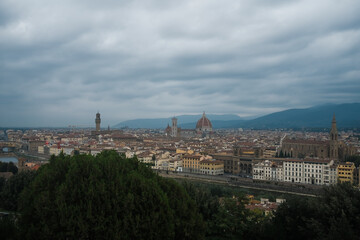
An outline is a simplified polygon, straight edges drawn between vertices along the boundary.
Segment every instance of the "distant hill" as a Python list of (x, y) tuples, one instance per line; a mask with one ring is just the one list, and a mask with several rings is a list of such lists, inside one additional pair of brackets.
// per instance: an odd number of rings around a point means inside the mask
[[(225, 128), (248, 128), (263, 129), (286, 128), (330, 128), (333, 114), (335, 113), (338, 127), (341, 128), (360, 128), (360, 103), (348, 103), (344, 104), (332, 104), (324, 105), (303, 109), (291, 109), (266, 115), (264, 116), (249, 120), (243, 119), (236, 115), (206, 115), (211, 120), (214, 129)], [(140, 119), (125, 121), (113, 127), (118, 128), (126, 126), (132, 128), (165, 128), (169, 122), (171, 125), (171, 118), (160, 118), (158, 119)], [(178, 126), (185, 129), (194, 129), (196, 125), (197, 120), (201, 118), (201, 115), (183, 115), (177, 116), (178, 120)]]
[(338, 127), (341, 128), (360, 128), (360, 103), (350, 103), (348, 104), (331, 104), (302, 109), (291, 109), (266, 115), (252, 120), (242, 121), (237, 121), (221, 122), (217, 124), (216, 128), (250, 128), (263, 129), (286, 128), (330, 128), (333, 114), (335, 113)]
[(305, 109), (292, 109), (274, 113), (252, 120), (246, 122), (244, 127), (251, 128), (331, 128), (331, 121), (334, 113), (336, 116), (337, 126), (341, 128), (347, 128), (360, 127), (360, 103), (350, 103), (352, 104), (326, 105), (318, 106)]
[[(115, 125), (113, 128), (120, 128), (124, 127), (135, 128), (150, 128), (154, 129), (159, 128), (166, 128), (167, 124), (171, 125), (172, 117), (167, 118), (147, 119), (140, 119), (128, 120)], [(196, 125), (196, 122), (202, 117), (202, 113), (198, 115), (185, 115), (175, 116), (178, 120), (178, 126), (180, 127), (193, 129)], [(219, 121), (224, 122), (228, 121), (235, 120), (241, 121), (242, 120), (239, 116), (231, 114), (218, 115), (212, 114), (205, 114), (212, 122)]]

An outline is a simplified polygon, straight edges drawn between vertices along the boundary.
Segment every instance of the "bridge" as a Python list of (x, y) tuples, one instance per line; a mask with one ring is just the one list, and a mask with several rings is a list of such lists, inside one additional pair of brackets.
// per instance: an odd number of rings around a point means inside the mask
[(1, 158), (6, 158), (15, 157), (16, 159), (17, 155), (13, 152), (1, 152), (0, 150), (0, 160), (1, 162)]
[(4, 150), (6, 147), (7, 151), (8, 152), (13, 152), (20, 148), (21, 147), (19, 143), (13, 142), (0, 142), (0, 153), (5, 151)]

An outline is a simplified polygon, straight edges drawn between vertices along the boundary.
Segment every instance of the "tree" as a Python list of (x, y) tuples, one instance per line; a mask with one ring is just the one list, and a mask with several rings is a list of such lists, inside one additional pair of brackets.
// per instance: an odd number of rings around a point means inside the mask
[(213, 229), (211, 239), (254, 239), (258, 238), (260, 231), (262, 227), (262, 223), (266, 219), (262, 211), (253, 211), (246, 208), (246, 204), (248, 203), (248, 199), (243, 195), (221, 198), (220, 201), (219, 209), (215, 217), (215, 224), (213, 225), (214, 231)]
[(309, 199), (296, 198), (290, 200), (283, 204), (278, 208), (274, 218), (267, 227), (264, 235), (271, 239), (348, 239), (358, 239), (360, 235), (360, 230), (358, 226), (360, 225), (360, 194), (359, 190), (348, 183), (344, 183), (324, 188), (323, 193), (319, 198)]
[(182, 183), (186, 191), (189, 195), (196, 203), (196, 207), (202, 216), (203, 220), (204, 220), (205, 226), (204, 226), (207, 238), (210, 236), (214, 235), (215, 225), (216, 224), (215, 220), (219, 210), (219, 196), (214, 196), (212, 189), (207, 188), (197, 185), (195, 185), (186, 181)]
[(305, 154), (301, 153), (298, 153), (298, 154), (297, 158), (302, 159), (306, 158), (305, 157)]
[(282, 150), (280, 150), (279, 158), (284, 158), (284, 154)]
[(313, 200), (300, 198), (293, 198), (284, 203), (280, 205), (276, 212), (273, 220), (267, 228), (267, 235), (272, 237), (272, 239), (315, 239), (316, 234), (314, 233), (314, 229), (309, 227), (309, 224), (312, 224), (311, 220), (314, 220), (316, 208), (315, 202)]
[(11, 211), (17, 211), (18, 207), (18, 201), (20, 194), (23, 190), (25, 188), (29, 185), (34, 178), (36, 174), (36, 172), (32, 171), (24, 171), (12, 176), (9, 180), (5, 181), (2, 185), (3, 185), (1, 189), (0, 196), (0, 208)]
[(21, 234), (24, 239), (161, 239), (202, 239), (204, 235), (201, 231), (202, 219), (197, 211), (194, 203), (180, 185), (175, 182), (159, 177), (143, 164), (138, 162), (136, 158), (128, 159), (113, 151), (104, 151), (95, 157), (90, 155), (66, 156), (62, 155), (50, 158), (50, 163), (40, 168), (38, 174), (30, 186), (23, 193), (21, 197), (21, 216), (20, 220)]
[(18, 239), (17, 232), (18, 234), (18, 229), (16, 223), (16, 216), (11, 214), (9, 214), (0, 217), (0, 239), (9, 240), (14, 239)]
[(183, 185), (190, 196), (195, 201), (200, 213), (203, 217), (206, 227), (206, 239), (212, 239), (216, 240), (225, 239), (256, 239), (259, 234), (262, 223), (266, 220), (262, 211), (252, 211), (245, 208), (248, 200), (244, 195), (233, 190), (227, 189), (221, 186), (216, 186), (190, 183), (186, 181), (182, 183)]
[(18, 171), (18, 169), (14, 163), (12, 162), (6, 163), (8, 162), (1, 162), (0, 160), (0, 172), (13, 172), (11, 173), (16, 174)]
[(345, 158), (345, 161), (348, 162), (353, 162), (357, 168), (358, 167), (360, 166), (360, 156), (349, 156)]

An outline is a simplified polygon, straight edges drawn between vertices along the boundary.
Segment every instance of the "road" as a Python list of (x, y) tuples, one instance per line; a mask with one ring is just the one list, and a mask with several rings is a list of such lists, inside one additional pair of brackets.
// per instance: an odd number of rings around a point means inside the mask
[(240, 178), (236, 176), (227, 175), (219, 176), (213, 176), (196, 174), (186, 173), (177, 173), (162, 171), (158, 172), (159, 175), (167, 178), (182, 179), (193, 181), (209, 183), (217, 184), (249, 189), (259, 190), (273, 192), (290, 194), (302, 196), (312, 197), (316, 197), (322, 192), (318, 190), (321, 189), (321, 186), (316, 186), (308, 185), (310, 186), (296, 185), (276, 185), (272, 183), (256, 183), (251, 180), (253, 179), (245, 178)]

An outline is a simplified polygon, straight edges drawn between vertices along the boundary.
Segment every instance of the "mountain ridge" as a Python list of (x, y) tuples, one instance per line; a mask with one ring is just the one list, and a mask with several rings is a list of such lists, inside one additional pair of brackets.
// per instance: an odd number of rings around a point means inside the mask
[[(144, 119), (136, 119), (124, 121), (120, 123), (113, 126), (113, 128), (120, 128), (124, 127), (135, 128), (166, 128), (167, 124), (171, 125), (173, 116), (168, 118), (164, 118)], [(178, 123), (179, 127), (180, 127), (185, 124), (194, 124), (194, 129), (197, 121), (201, 118), (202, 114), (197, 114), (199, 115), (184, 115), (174, 116), (178, 119)], [(213, 121), (222, 120), (220, 121), (237, 120), (241, 120), (243, 119), (234, 114), (223, 114), (219, 115), (215, 114), (206, 114), (207, 117)]]
[[(342, 104), (327, 104), (315, 106), (308, 108), (289, 109), (273, 113), (249, 120), (246, 120), (234, 114), (227, 114), (221, 115), (207, 114), (207, 116), (211, 121), (214, 129), (244, 128), (263, 129), (290, 128), (330, 128), (333, 114), (335, 114), (337, 121), (337, 126), (341, 128), (360, 128), (360, 103), (344, 103)], [(125, 127), (127, 123), (129, 128), (166, 128), (168, 122), (171, 126), (171, 118), (159, 118), (157, 119), (138, 119), (125, 121), (114, 126), (115, 127)], [(201, 115), (181, 115), (176, 117), (178, 118), (178, 126), (185, 129), (194, 129), (196, 125), (197, 120), (201, 118)]]

